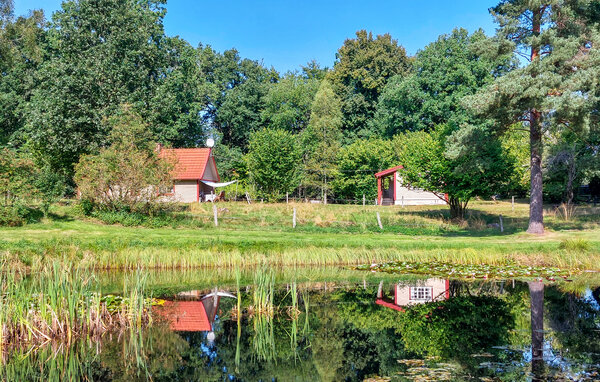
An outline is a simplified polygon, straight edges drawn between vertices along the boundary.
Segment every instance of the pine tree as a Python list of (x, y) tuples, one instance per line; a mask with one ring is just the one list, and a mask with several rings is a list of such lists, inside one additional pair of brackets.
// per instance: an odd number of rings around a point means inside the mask
[(543, 137), (548, 129), (571, 129), (575, 131), (584, 131), (589, 128), (594, 107), (597, 102), (597, 86), (600, 41), (598, 33), (598, 4), (590, 0), (502, 0), (491, 12), (499, 26), (497, 35), (485, 44), (485, 49), (502, 55), (511, 50), (521, 58), (523, 65), (501, 77), (472, 97), (467, 97), (465, 104), (474, 111), (494, 119), (500, 132), (506, 131), (515, 122), (522, 122), (522, 126), (530, 132), (530, 215), (528, 233), (543, 234), (542, 159)]

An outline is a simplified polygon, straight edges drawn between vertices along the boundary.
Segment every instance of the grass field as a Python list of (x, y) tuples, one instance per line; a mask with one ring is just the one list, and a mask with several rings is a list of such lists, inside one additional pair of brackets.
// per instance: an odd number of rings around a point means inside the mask
[[(279, 204), (218, 203), (219, 227), (214, 226), (211, 204), (192, 205), (188, 210), (179, 213), (182, 218), (168, 227), (152, 228), (106, 224), (99, 220), (84, 217), (71, 205), (54, 206), (52, 217), (42, 222), (14, 228), (0, 228), (0, 250), (5, 260), (18, 267), (35, 268), (56, 258), (93, 268), (132, 268), (138, 266), (165, 268), (208, 266), (251, 266), (265, 263), (272, 265), (345, 265), (396, 260), (428, 261), (433, 260), (463, 263), (550, 265), (568, 268), (600, 270), (600, 207), (580, 206), (572, 218), (565, 219), (551, 207), (547, 208), (546, 219), (547, 233), (541, 237), (526, 234), (528, 207), (526, 203), (517, 203), (513, 212), (510, 202), (474, 202), (465, 222), (451, 223), (445, 206), (391, 207), (336, 205), (318, 205), (301, 203)], [(503, 216), (504, 232), (487, 224), (499, 223), (499, 214)], [(297, 228), (292, 228), (292, 208), (297, 210)], [(377, 227), (376, 212), (380, 213), (384, 229)]]

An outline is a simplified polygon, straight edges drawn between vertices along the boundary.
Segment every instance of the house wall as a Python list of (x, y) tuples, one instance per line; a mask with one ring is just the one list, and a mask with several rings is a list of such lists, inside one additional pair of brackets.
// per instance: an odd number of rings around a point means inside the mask
[(395, 205), (402, 205), (402, 200), (404, 197), (404, 205), (442, 205), (446, 203), (433, 193), (419, 189), (403, 185), (403, 183), (400, 172), (396, 172), (396, 182)]
[(196, 202), (197, 200), (198, 185), (196, 180), (176, 180), (175, 183), (175, 194), (174, 196), (176, 201), (186, 203)]
[(445, 300), (447, 297), (448, 288), (446, 279), (431, 278), (426, 280), (420, 281), (414, 284), (409, 285), (397, 284), (395, 288), (395, 304), (401, 306), (405, 306), (413, 304), (419, 304), (427, 301), (414, 301), (410, 299), (410, 287), (432, 287), (432, 296), (434, 301)]
[(214, 161), (210, 158), (209, 158), (204, 172), (203, 177), (202, 179), (217, 182), (219, 179), (217, 175), (217, 169), (216, 169)]

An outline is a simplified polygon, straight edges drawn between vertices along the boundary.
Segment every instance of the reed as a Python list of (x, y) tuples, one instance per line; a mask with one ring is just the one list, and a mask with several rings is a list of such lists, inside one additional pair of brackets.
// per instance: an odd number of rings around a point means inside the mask
[(263, 268), (256, 271), (253, 288), (253, 306), (249, 309), (253, 319), (253, 327), (254, 331), (253, 344), (255, 353), (260, 361), (270, 361), (276, 359), (275, 354), (274, 327), (273, 317), (275, 312), (273, 301), (274, 293), (274, 275), (272, 271)]
[(1, 291), (0, 296), (0, 343), (2, 348), (32, 345), (36, 346), (55, 341), (67, 344), (80, 337), (98, 338), (107, 331), (132, 328), (136, 329), (151, 323), (149, 306), (153, 301), (144, 295), (144, 280), (141, 276), (135, 279), (129, 288), (130, 294), (124, 297), (108, 295), (104, 296), (96, 292), (95, 277), (86, 274), (83, 270), (56, 262), (36, 273), (35, 277), (28, 277), (20, 271), (16, 271), (4, 264), (0, 266)]

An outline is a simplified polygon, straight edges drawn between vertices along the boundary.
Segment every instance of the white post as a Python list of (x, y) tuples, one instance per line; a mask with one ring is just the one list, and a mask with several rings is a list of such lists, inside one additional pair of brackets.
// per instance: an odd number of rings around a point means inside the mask
[(289, 193), (286, 192), (286, 204), (289, 204)]
[(383, 226), (381, 221), (380, 214), (378, 211), (376, 214), (378, 224), (380, 229), (383, 229)]
[(503, 221), (501, 213), (499, 216), (500, 228), (501, 232), (503, 232), (504, 231), (503, 226)]
[(249, 205), (250, 203), (251, 205), (251, 200), (249, 195), (247, 191), (246, 193), (246, 199)]
[(297, 227), (296, 226), (296, 209), (294, 206), (293, 211), (293, 228)]
[(513, 195), (512, 197), (511, 206), (512, 206), (512, 210), (514, 213), (514, 201), (515, 197)]
[(366, 198), (364, 193), (363, 195), (363, 200), (362, 203), (364, 207), (366, 204)]
[(404, 195), (402, 195), (401, 199), (401, 203), (403, 209), (404, 207)]
[(213, 204), (213, 211), (214, 219), (214, 223), (217, 228), (218, 225), (218, 216), (217, 205), (215, 204)]

